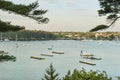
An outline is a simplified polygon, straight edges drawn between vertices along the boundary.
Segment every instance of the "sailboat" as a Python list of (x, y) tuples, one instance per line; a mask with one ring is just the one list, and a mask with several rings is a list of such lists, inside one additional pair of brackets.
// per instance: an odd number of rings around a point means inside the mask
[(119, 37), (116, 36), (116, 44), (119, 45), (120, 45), (119, 41)]
[(3, 41), (6, 42), (11, 41), (7, 38), (3, 39), (3, 34), (1, 33), (0, 37), (0, 41), (3, 42)]
[[(17, 49), (19, 47), (20, 46), (16, 43), (15, 45)], [(15, 40), (18, 41), (18, 37), (16, 33), (16, 37)]]
[(2, 42), (3, 41), (2, 36), (2, 32), (1, 35), (0, 41)]
[(10, 40), (6, 38), (6, 39), (3, 40), (6, 42), (10, 41)]
[(18, 41), (18, 35), (16, 33), (16, 36), (15, 40)]

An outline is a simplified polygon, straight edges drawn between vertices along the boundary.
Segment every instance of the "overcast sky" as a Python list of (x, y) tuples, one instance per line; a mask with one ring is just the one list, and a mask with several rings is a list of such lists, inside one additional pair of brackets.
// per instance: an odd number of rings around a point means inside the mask
[[(86, 31), (84, 32), (89, 31), (89, 30), (97, 25), (102, 24), (107, 24), (105, 17), (99, 17), (97, 11), (99, 9), (99, 5), (98, 0), (38, 0), (38, 1), (40, 5), (40, 9), (47, 9), (48, 11), (45, 15), (46, 18), (47, 16), (50, 20), (51, 21), (47, 24), (37, 24), (37, 22), (28, 18), (25, 18), (19, 15), (9, 14), (0, 10), (0, 16), (1, 20), (10, 21), (12, 21), (12, 24), (16, 24), (27, 27), (25, 28), (28, 29), (37, 30), (54, 31)], [(8, 0), (18, 4), (27, 4), (37, 1), (35, 0)], [(108, 31), (120, 31), (120, 24), (117, 24), (120, 22), (117, 22), (113, 28), (108, 29)]]

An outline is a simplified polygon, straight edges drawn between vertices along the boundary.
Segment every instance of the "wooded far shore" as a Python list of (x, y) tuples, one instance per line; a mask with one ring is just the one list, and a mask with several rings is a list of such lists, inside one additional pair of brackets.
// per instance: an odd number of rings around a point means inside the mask
[(42, 31), (38, 30), (40, 31), (34, 30), (21, 30), (23, 31), (13, 32), (1, 32), (1, 40), (4, 40), (2, 41), (6, 40), (7, 42), (7, 40), (16, 41), (14, 40), (21, 41), (28, 41), (43, 40), (120, 40), (120, 32), (52, 32)]

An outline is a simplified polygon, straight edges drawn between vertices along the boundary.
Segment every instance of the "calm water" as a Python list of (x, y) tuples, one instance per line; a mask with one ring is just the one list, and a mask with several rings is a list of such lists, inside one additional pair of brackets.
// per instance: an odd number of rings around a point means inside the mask
[[(0, 49), (4, 50), (8, 52), (12, 55), (15, 55), (17, 59), (16, 62), (10, 62), (12, 61), (4, 62), (0, 62), (0, 80), (41, 80), (41, 76), (42, 78), (44, 74), (46, 69), (47, 69), (51, 62), (53, 64), (57, 71), (55, 72), (59, 72), (60, 75), (59, 76), (61, 77), (66, 74), (68, 70), (72, 70), (71, 71), (76, 68), (80, 70), (83, 68), (87, 69), (85, 70), (90, 70), (90, 69), (94, 70), (98, 70), (102, 71), (105, 70), (108, 74), (110, 77), (120, 76), (120, 42), (118, 41), (84, 41), (66, 40), (53, 40), (49, 41), (25, 41), (11, 42), (13, 41), (7, 42), (0, 42)], [(92, 66), (80, 63), (79, 64), (79, 60), (83, 60), (80, 56), (80, 51), (83, 50), (83, 52), (90, 53), (94, 54), (96, 57), (100, 57), (103, 59), (98, 61), (92, 60), (86, 60), (90, 62), (96, 63), (96, 66)], [(40, 54), (51, 54), (52, 51), (61, 51), (65, 53), (66, 54), (60, 55), (54, 54), (54, 57), (53, 57), (42, 56), (46, 59), (45, 60), (41, 60), (31, 59), (30, 56), (40, 56)], [(48, 50), (49, 46), (50, 48), (52, 45), (52, 50)], [(17, 48), (15, 44), (17, 43), (19, 47)]]

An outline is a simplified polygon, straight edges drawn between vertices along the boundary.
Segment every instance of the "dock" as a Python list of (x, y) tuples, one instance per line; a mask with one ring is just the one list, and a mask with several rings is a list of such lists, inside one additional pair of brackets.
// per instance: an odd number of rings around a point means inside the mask
[(38, 57), (32, 56), (30, 58), (41, 60), (44, 60), (45, 58)]
[(64, 54), (64, 52), (58, 52), (54, 51), (51, 53), (58, 54)]
[(39, 54), (42, 56), (46, 56), (53, 57), (55, 55), (45, 54)]
[(93, 66), (97, 64), (93, 63), (84, 61), (79, 60), (81, 61), (78, 62), (90, 65), (94, 65)]

